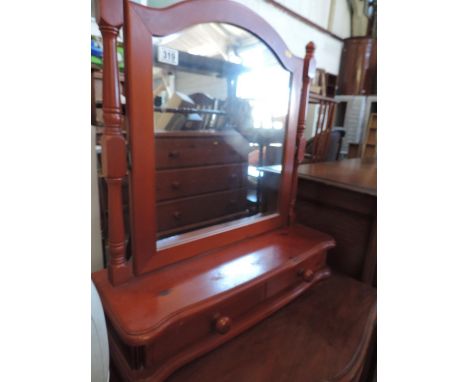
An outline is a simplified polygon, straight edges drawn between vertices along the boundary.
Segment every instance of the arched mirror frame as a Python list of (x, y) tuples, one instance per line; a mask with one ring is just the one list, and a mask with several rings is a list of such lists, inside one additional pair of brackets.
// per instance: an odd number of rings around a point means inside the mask
[[(199, 253), (269, 231), (287, 224), (293, 191), (293, 176), (301, 82), (302, 60), (292, 55), (278, 33), (263, 19), (247, 7), (232, 1), (207, 0), (185, 1), (166, 8), (150, 8), (125, 0), (124, 5), (124, 27), (126, 92), (131, 163), (130, 190), (130, 200), (133, 271), (137, 275), (142, 274), (195, 255)], [(189, 235), (173, 244), (162, 247), (157, 246), (156, 207), (148, 209), (148, 200), (155, 200), (156, 186), (155, 153), (153, 122), (152, 77), (153, 57), (152, 36), (163, 36), (178, 32), (195, 25), (210, 22), (219, 22), (231, 24), (244, 29), (256, 36), (270, 48), (284, 68), (291, 73), (291, 90), (286, 129), (283, 160), (283, 173), (281, 183), (278, 213), (253, 219), (246, 219), (216, 228), (212, 227)]]

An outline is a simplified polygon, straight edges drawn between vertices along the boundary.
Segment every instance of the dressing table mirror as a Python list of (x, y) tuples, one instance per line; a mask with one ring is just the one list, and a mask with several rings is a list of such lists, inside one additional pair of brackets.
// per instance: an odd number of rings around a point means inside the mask
[[(274, 29), (252, 10), (234, 1), (204, 0), (181, 2), (166, 8), (151, 8), (126, 0), (104, 0), (97, 2), (96, 13), (104, 44), (102, 170), (107, 183), (109, 260), (107, 268), (92, 275), (107, 315), (111, 360), (123, 380), (162, 381), (179, 367), (213, 349), (256, 324), (329, 275), (326, 259), (327, 250), (334, 246), (334, 240), (325, 234), (296, 224), (294, 208), (297, 183), (297, 167), (303, 157), (304, 147), (303, 132), (309, 86), (309, 68), (315, 46), (309, 43), (304, 60), (294, 56)], [(122, 109), (115, 41), (121, 27), (124, 32), (126, 134), (122, 130)], [(122, 185), (127, 176), (129, 181), (129, 232), (125, 232), (122, 196)], [(272, 171), (280, 176), (265, 177)]]
[[(177, 242), (187, 235), (179, 235), (205, 227), (214, 227), (219, 223), (230, 222), (234, 224), (252, 222), (269, 214), (278, 213), (278, 197), (270, 200), (263, 198), (263, 166), (276, 166), (281, 173), (290, 90), (290, 73), (282, 67), (278, 60), (263, 42), (249, 32), (225, 23), (205, 23), (159, 38), (153, 38), (153, 94), (155, 101), (154, 125), (156, 161), (156, 192), (157, 238), (172, 238), (158, 241), (157, 248), (163, 248), (166, 243)], [(275, 191), (279, 190), (281, 182), (269, 186)]]
[[(262, 183), (265, 166), (276, 166), (281, 174), (289, 103), (291, 75), (262, 41), (247, 31), (226, 23), (201, 23), (175, 33), (152, 39), (153, 59), (153, 86), (154, 112), (153, 117), (155, 162), (156, 226), (156, 257), (164, 264), (174, 259), (174, 255), (166, 256), (166, 250), (183, 242), (187, 242), (187, 257), (197, 252), (194, 247), (200, 238), (222, 233), (235, 227), (253, 226), (279, 216), (279, 193), (281, 186), (281, 175), (274, 185)], [(267, 187), (276, 197), (265, 197)]]

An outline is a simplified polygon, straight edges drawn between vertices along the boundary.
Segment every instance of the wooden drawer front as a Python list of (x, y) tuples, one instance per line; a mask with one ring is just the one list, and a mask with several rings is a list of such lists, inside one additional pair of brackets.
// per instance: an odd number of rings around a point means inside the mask
[[(188, 351), (192, 348), (213, 341), (218, 341), (220, 337), (228, 339), (231, 333), (236, 331), (238, 326), (242, 326), (247, 321), (251, 321), (253, 317), (261, 314), (262, 306), (267, 306), (269, 299), (293, 288), (310, 285), (311, 280), (306, 281), (302, 273), (307, 270), (314, 274), (325, 266), (326, 255), (324, 251), (299, 262), (292, 268), (282, 271), (269, 280), (260, 283), (232, 297), (226, 299), (215, 304), (210, 308), (181, 319), (174, 323), (148, 347), (148, 355), (147, 360), (149, 365), (160, 365), (169, 360), (180, 352)], [(218, 318), (227, 318), (229, 322), (228, 329), (224, 332), (220, 332), (217, 327)]]
[(149, 365), (161, 365), (167, 360), (171, 359), (174, 355), (194, 345), (201, 344), (205, 341), (221, 336), (215, 329), (215, 319), (216, 315), (223, 315), (231, 318), (234, 325), (236, 319), (254, 308), (258, 304), (262, 302), (264, 294), (264, 286), (260, 285), (241, 293), (237, 296), (218, 304), (211, 309), (202, 313), (198, 313), (184, 319), (179, 320), (168, 328), (148, 349), (148, 355), (147, 359)]
[(156, 169), (188, 167), (207, 165), (247, 162), (248, 150), (248, 143), (239, 138), (239, 139), (228, 140), (222, 137), (204, 138), (168, 138), (156, 137), (155, 141), (156, 161)]
[(157, 219), (158, 231), (160, 232), (197, 223), (235, 213), (246, 209), (246, 189), (240, 189), (232, 191), (212, 193), (200, 196), (179, 199), (174, 201), (157, 203)]
[(158, 201), (191, 196), (217, 191), (221, 191), (246, 187), (247, 175), (247, 163), (240, 164), (194, 168), (171, 170), (166, 170), (157, 172), (156, 181), (156, 197)]
[(313, 256), (309, 259), (297, 264), (292, 271), (283, 272), (279, 275), (266, 283), (265, 294), (266, 292), (266, 298), (272, 297), (285, 290), (296, 286), (305, 281), (302, 272), (309, 270), (315, 271), (322, 268), (326, 262), (326, 250)]

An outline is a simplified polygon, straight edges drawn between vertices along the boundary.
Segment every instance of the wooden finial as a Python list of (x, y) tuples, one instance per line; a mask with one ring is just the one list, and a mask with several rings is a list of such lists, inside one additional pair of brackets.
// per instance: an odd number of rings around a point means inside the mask
[(311, 40), (306, 46), (306, 59), (309, 55), (311, 58), (315, 50), (315, 45)]

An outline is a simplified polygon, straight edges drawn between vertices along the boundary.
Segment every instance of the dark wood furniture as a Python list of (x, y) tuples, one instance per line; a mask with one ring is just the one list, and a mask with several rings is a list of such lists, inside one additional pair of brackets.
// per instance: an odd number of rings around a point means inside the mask
[(325, 70), (317, 68), (316, 73), (313, 84), (311, 88), (312, 93), (326, 97), (330, 98), (334, 98), (336, 94), (337, 81), (338, 77), (337, 76), (327, 72)]
[(361, 145), (358, 143), (349, 143), (348, 145), (348, 149), (347, 158), (349, 159), (353, 159), (358, 158), (360, 157), (360, 153), (359, 155)]
[[(326, 259), (327, 251), (336, 244), (330, 236), (296, 223), (295, 204), (298, 165), (303, 159), (305, 144), (303, 136), (310, 79), (309, 72), (315, 45), (308, 43), (304, 60), (293, 56), (275, 30), (264, 20), (248, 8), (234, 1), (204, 0), (182, 2), (166, 8), (150, 8), (125, 0), (103, 0), (97, 3), (97, 18), (103, 38), (104, 53), (103, 84), (103, 99), (102, 172), (107, 185), (108, 239), (109, 260), (107, 269), (94, 273), (92, 277), (102, 301), (108, 325), (111, 361), (124, 381), (162, 381), (178, 368), (226, 342), (267, 317), (329, 275)], [(289, 72), (287, 127), (283, 147), (282, 174), (279, 186), (278, 208), (273, 213), (250, 217), (199, 229), (159, 240), (158, 233), (174, 229), (163, 225), (160, 215), (168, 214), (173, 218), (184, 219), (180, 196), (173, 188), (175, 180), (180, 192), (194, 192), (210, 185), (198, 183), (189, 189), (182, 187), (182, 178), (160, 177), (162, 172), (177, 171), (197, 160), (220, 160), (212, 166), (242, 165), (243, 155), (214, 147), (223, 147), (227, 136), (210, 137), (197, 142), (202, 146), (209, 145), (210, 149), (200, 150), (191, 137), (189, 146), (185, 146), (185, 138), (168, 135), (158, 140), (154, 135), (153, 76), (153, 55), (152, 36), (164, 36), (179, 32), (191, 26), (210, 22), (219, 22), (238, 26), (259, 37), (272, 51), (283, 68)], [(124, 29), (125, 53), (125, 86), (128, 147), (121, 128), (122, 121), (116, 48), (116, 38), (122, 25)], [(122, 186), (127, 176), (129, 180), (129, 217), (131, 246), (127, 254), (123, 207)], [(186, 150), (199, 150), (187, 163)], [(164, 197), (169, 197), (170, 209), (164, 210)], [(241, 196), (241, 186), (231, 192)], [(184, 221), (184, 227), (198, 222)]]
[(377, 41), (369, 37), (353, 37), (344, 40), (338, 82), (337, 94), (342, 95), (366, 95), (377, 94)]
[(326, 85), (327, 83), (326, 92), (326, 96), (329, 98), (334, 98), (336, 94), (338, 76), (330, 73), (326, 73)]
[(333, 162), (299, 165), (299, 181), (297, 209), (298, 219), (301, 223), (332, 235), (336, 240), (336, 248), (330, 251), (328, 260), (332, 267), (350, 276), (369, 284), (376, 285), (376, 263), (377, 171), (376, 161), (357, 158)]
[(334, 122), (335, 110), (337, 102), (334, 99), (311, 93), (309, 95), (309, 104), (314, 104), (317, 108), (317, 122), (313, 129), (313, 138), (308, 143), (307, 151), (308, 155), (306, 158), (308, 162), (318, 162), (323, 161), (327, 158), (329, 145), (330, 145), (330, 136)]
[[(332, 235), (336, 240), (336, 247), (328, 254), (328, 261), (331, 267), (345, 274), (372, 286), (376, 287), (377, 283), (376, 265), (377, 257), (377, 165), (375, 160), (358, 158), (332, 162), (328, 162), (300, 165), (299, 170), (299, 181), (297, 209), (297, 217), (301, 223)], [(376, 373), (376, 334), (374, 333), (365, 364), (364, 369), (363, 381), (367, 381), (368, 374)]]

